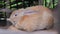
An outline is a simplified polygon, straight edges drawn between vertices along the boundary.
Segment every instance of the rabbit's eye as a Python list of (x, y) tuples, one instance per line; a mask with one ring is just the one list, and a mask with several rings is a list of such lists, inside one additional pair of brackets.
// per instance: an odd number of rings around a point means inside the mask
[(17, 14), (14, 15), (17, 16)]

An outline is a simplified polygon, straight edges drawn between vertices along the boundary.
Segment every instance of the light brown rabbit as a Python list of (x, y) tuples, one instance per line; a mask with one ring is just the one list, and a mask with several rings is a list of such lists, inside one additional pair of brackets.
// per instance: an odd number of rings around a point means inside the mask
[[(19, 9), (15, 11), (13, 11), (13, 12), (8, 20), (12, 22), (13, 25), (11, 26), (10, 29), (15, 30), (22, 29), (26, 31), (30, 31), (39, 30), (43, 29), (41, 30), (46, 29), (47, 29), (51, 28), (54, 23), (54, 18), (52, 12), (52, 11), (45, 7), (41, 6), (31, 6), (33, 7), (29, 7), (25, 9)], [(12, 27), (13, 26), (13, 29)]]

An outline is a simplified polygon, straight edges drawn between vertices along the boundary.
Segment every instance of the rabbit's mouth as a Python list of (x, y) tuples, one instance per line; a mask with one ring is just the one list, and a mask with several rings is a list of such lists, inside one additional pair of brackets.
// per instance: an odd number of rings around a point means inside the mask
[(13, 21), (9, 18), (7, 18), (7, 21), (11, 22), (14, 26), (16, 23), (17, 22)]

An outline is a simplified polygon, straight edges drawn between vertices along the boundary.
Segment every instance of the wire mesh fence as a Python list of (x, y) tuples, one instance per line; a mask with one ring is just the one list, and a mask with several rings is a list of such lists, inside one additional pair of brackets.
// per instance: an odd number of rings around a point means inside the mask
[[(36, 5), (41, 5), (49, 8), (55, 8), (56, 5), (59, 4), (57, 3), (58, 2), (58, 0), (0, 0), (0, 8), (1, 10), (0, 10), (0, 13), (1, 13), (0, 16), (1, 16), (1, 14), (2, 14), (2, 16), (6, 16), (2, 18), (5, 18), (6, 19), (6, 17), (9, 17), (10, 14), (11, 14), (12, 11), (11, 10), (21, 9), (20, 8), (26, 8), (26, 7), (36, 6)], [(0, 17), (0, 21), (2, 17)], [(3, 14), (3, 13), (5, 13)], [(2, 13), (1, 12), (2, 12)]]
[[(12, 11), (10, 10), (21, 9), (19, 8), (24, 8), (32, 6), (38, 5), (38, 1), (36, 0), (31, 1), (33, 0), (0, 0), (0, 26), (4, 26), (8, 25), (7, 22), (7, 20), (6, 20), (10, 15)], [(3, 19), (3, 20), (2, 21), (2, 19)]]
[(4, 8), (15, 9), (24, 8), (32, 6), (39, 5), (39, 4), (49, 8), (56, 8), (54, 7), (58, 4), (58, 0), (0, 0), (0, 8)]
[(38, 5), (38, 0), (7, 0), (9, 1), (5, 0), (1, 0), (0, 3), (1, 7), (0, 5), (0, 8), (4, 8), (15, 9), (24, 8), (32, 6)]

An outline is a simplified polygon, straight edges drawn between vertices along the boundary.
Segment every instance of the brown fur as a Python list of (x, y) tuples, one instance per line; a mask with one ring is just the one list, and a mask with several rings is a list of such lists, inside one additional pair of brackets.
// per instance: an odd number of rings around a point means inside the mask
[[(47, 28), (47, 29), (51, 27), (53, 25), (54, 19), (52, 12), (52, 11), (45, 7), (41, 6), (32, 6), (34, 7), (29, 7), (25, 9), (19, 10), (17, 10), (12, 13), (10, 18), (8, 18), (12, 20), (11, 21), (16, 21), (17, 22), (15, 26), (15, 27), (18, 31), (18, 28), (23, 29), (27, 31), (34, 31), (35, 30)], [(19, 13), (20, 13), (26, 10), (32, 10), (37, 11), (37, 14), (27, 15), (25, 15), (21, 17), (15, 16), (17, 17), (12, 17), (14, 14), (18, 12)], [(18, 13), (18, 15), (19, 15), (19, 14)], [(34, 22), (35, 21), (37, 22)], [(13, 23), (14, 22), (12, 22), (12, 23)], [(41, 24), (42, 24), (42, 25), (41, 26)], [(11, 28), (12, 28), (12, 27), (11, 26)]]

